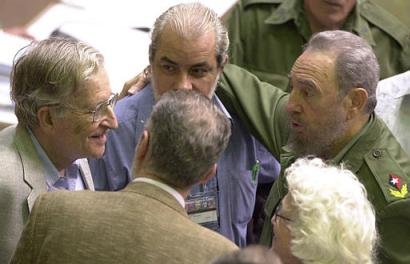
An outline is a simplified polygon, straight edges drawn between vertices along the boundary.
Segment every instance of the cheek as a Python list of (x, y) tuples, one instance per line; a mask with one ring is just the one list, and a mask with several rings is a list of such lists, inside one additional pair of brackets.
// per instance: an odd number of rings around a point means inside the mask
[(152, 84), (155, 91), (159, 96), (166, 92), (167, 92), (173, 89), (174, 78), (170, 76), (167, 76), (163, 74), (156, 74), (155, 78), (152, 78)]
[(208, 78), (197, 79), (193, 81), (193, 87), (199, 92), (211, 98), (214, 92), (218, 82), (218, 77), (217, 77), (214, 75), (213, 75)]
[(208, 96), (206, 97), (210, 97), (212, 93), (213, 89), (213, 85), (207, 82), (206, 83), (202, 82), (203, 83), (198, 83), (193, 85), (194, 89), (201, 93), (202, 94)]
[(77, 122), (74, 127), (74, 134), (82, 138), (86, 138), (94, 131), (98, 128), (98, 123), (87, 122), (83, 121), (84, 122)]
[(284, 259), (291, 259), (293, 255), (291, 252), (290, 246), (291, 238), (290, 232), (288, 230), (284, 230), (280, 228), (275, 235), (277, 234), (277, 236), (273, 242), (274, 242), (272, 246), (273, 246), (274, 251), (275, 251)]

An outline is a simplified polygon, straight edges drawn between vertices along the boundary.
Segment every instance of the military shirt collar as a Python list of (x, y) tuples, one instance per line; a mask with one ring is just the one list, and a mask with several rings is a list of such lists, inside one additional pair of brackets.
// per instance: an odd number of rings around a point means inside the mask
[[(307, 41), (312, 34), (308, 23), (306, 15), (303, 8), (303, 0), (289, 0), (283, 2), (265, 21), (265, 23), (270, 24), (282, 24), (287, 22), (293, 19), (299, 31)], [(367, 0), (358, 0), (358, 1), (351, 15), (348, 17), (346, 22), (342, 29), (348, 31), (355, 33), (367, 41), (370, 45), (374, 46), (375, 44), (368, 22), (360, 16), (360, 9), (363, 8), (363, 3), (367, 2)]]
[(362, 165), (363, 161), (363, 157), (369, 152), (370, 146), (376, 142), (378, 135), (377, 133), (378, 129), (374, 129), (376, 123), (376, 119), (374, 114), (372, 114), (369, 119), (367, 123), (357, 135), (355, 135), (353, 139), (329, 162), (335, 164), (341, 164), (345, 163), (350, 170), (356, 173)]
[(296, 20), (298, 16), (298, 14), (302, 7), (301, 2), (300, 0), (287, 0), (282, 3), (265, 21), (265, 23), (270, 24), (282, 24), (290, 20)]
[(342, 29), (356, 34), (366, 40), (369, 44), (373, 46), (376, 44), (372, 35), (370, 27), (367, 21), (360, 15), (361, 11), (361, 9), (365, 6), (362, 4), (368, 1), (366, 0), (358, 0), (353, 12), (348, 18), (345, 24)]
[[(371, 145), (373, 145), (376, 141), (378, 136), (377, 132), (380, 129), (375, 129), (376, 123), (376, 118), (374, 114), (372, 114), (369, 119), (367, 123), (362, 129), (333, 159), (329, 160), (329, 163), (336, 165), (338, 164), (345, 163), (352, 172), (356, 173), (362, 165), (364, 155), (368, 153)], [(282, 160), (287, 164), (291, 164), (296, 160), (297, 156), (294, 152), (292, 152), (289, 146), (287, 145), (282, 147), (281, 164), (283, 167)]]

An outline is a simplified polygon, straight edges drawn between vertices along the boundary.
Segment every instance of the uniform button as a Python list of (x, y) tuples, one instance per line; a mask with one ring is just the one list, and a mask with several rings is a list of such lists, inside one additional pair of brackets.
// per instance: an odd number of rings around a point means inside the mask
[(378, 149), (374, 149), (372, 154), (374, 158), (379, 159), (382, 157), (382, 151)]

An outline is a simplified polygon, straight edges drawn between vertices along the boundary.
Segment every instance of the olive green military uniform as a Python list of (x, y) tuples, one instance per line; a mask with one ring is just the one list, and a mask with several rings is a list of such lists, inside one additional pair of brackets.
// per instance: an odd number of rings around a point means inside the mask
[[(335, 164), (344, 163), (356, 174), (368, 192), (368, 197), (375, 209), (376, 213), (377, 225), (381, 240), (380, 250), (378, 254), (381, 263), (410, 263), (410, 199), (407, 187), (410, 182), (410, 158), (403, 150), (386, 126), (378, 117), (372, 114), (368, 123), (337, 156), (330, 161)], [(252, 74), (234, 65), (226, 65), (217, 92), (227, 107), (234, 108), (256, 136), (260, 139), (280, 162), (283, 169), (279, 178), (274, 184), (270, 192), (265, 208), (266, 217), (260, 243), (267, 245), (271, 245), (272, 233), (271, 218), (277, 205), (287, 192), (283, 171), (287, 168), (296, 160), (297, 156), (286, 147), (289, 132), (288, 125), (288, 116), (285, 110), (289, 94), (267, 83), (261, 82)]]
[[(223, 18), (228, 30), (231, 43), (230, 50), (230, 62), (245, 68), (258, 76), (260, 80), (268, 82), (282, 89), (287, 90), (289, 72), (296, 59), (303, 52), (303, 46), (310, 38), (312, 34), (303, 7), (303, 0), (240, 0)], [(410, 25), (406, 24), (410, 20), (399, 16), (393, 15), (377, 4), (369, 0), (359, 0), (357, 4), (342, 29), (352, 32), (367, 40), (373, 48), (381, 67), (381, 79), (404, 72), (410, 69)], [(389, 6), (394, 5), (400, 5), (398, 0), (392, 2), (387, 0)], [(409, 0), (401, 0), (404, 6), (410, 8)], [(392, 6), (389, 11), (399, 10), (399, 8)]]

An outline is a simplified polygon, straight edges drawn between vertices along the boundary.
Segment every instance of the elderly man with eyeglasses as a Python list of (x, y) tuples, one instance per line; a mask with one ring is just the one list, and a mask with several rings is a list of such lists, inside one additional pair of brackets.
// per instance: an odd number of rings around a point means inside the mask
[(86, 157), (100, 158), (104, 153), (107, 131), (118, 126), (113, 108), (117, 100), (117, 95), (111, 93), (108, 77), (104, 67), (104, 57), (91, 46), (73, 40), (53, 38), (31, 44), (18, 54), (12, 70), (11, 97), (15, 104), (15, 111), (19, 124), (5, 129), (0, 133), (0, 158), (2, 162), (2, 170), (0, 174), (0, 263), (7, 263), (13, 252), (35, 200), (39, 194), (60, 189), (71, 190), (95, 189)]

